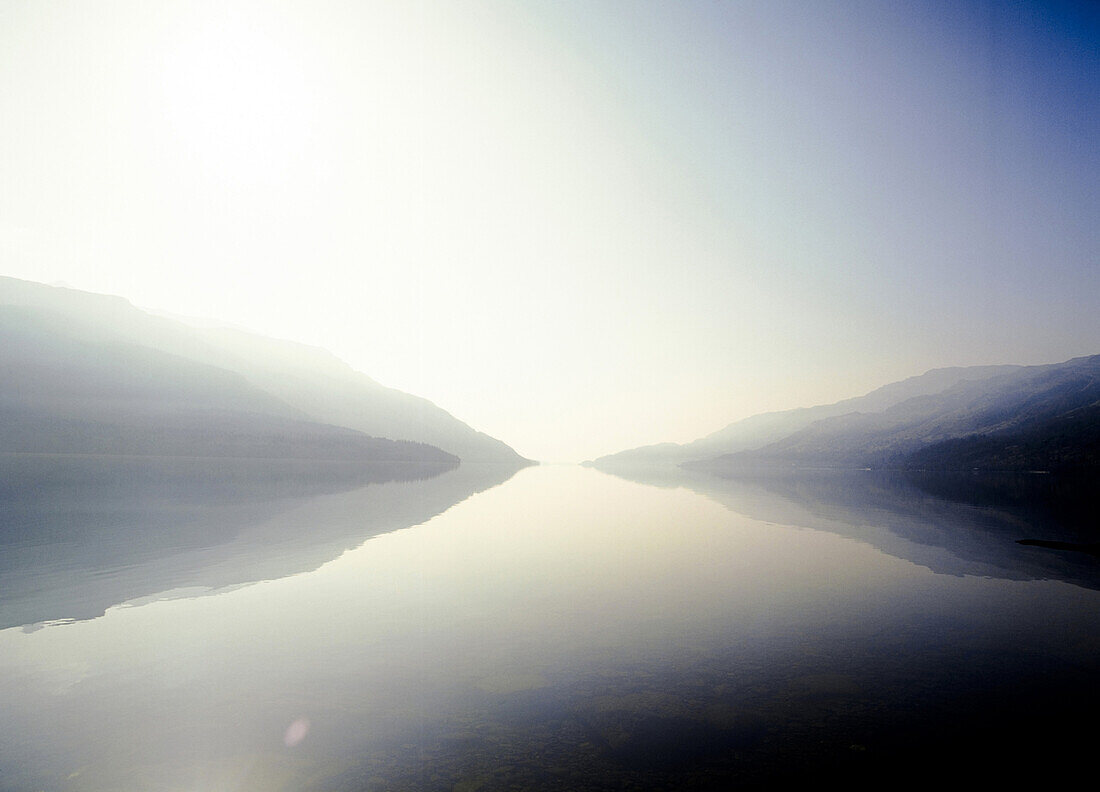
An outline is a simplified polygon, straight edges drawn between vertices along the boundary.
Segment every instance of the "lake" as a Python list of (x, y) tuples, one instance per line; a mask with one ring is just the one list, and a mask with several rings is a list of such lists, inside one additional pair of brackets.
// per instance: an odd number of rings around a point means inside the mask
[(862, 471), (724, 479), (680, 472), (612, 474), (582, 467), (413, 469), (187, 460), (117, 460), (7, 456), (0, 469), (0, 790), (568, 790), (773, 788), (836, 780), (853, 787), (956, 782), (1060, 783), (1091, 767), (1100, 657), (1100, 569), (1089, 532), (1097, 527), (1090, 486), (1044, 478), (902, 478)]

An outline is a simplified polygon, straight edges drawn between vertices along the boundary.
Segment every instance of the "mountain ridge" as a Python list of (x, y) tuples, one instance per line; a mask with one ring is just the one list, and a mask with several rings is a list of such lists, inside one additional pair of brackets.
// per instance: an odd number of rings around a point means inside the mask
[(1013, 365), (994, 366), (942, 367), (876, 388), (868, 393), (828, 404), (755, 414), (731, 423), (719, 430), (686, 444), (663, 443), (639, 447), (600, 457), (587, 463), (592, 466), (679, 463), (701, 458), (761, 448), (819, 420), (861, 411), (879, 411), (918, 395), (937, 392), (967, 378), (982, 379), (1021, 368)]
[[(18, 352), (20, 344), (33, 346), (31, 336), (37, 326), (41, 343), (55, 351), (50, 387), (63, 392), (67, 382), (97, 380), (109, 391), (112, 382), (123, 394), (144, 371), (150, 387), (178, 381), (185, 403), (219, 379), (223, 395), (239, 408), (236, 418), (269, 435), (275, 428), (272, 416), (292, 422), (282, 428), (291, 434), (326, 435), (329, 439), (394, 452), (398, 446), (352, 440), (351, 432), (360, 437), (434, 447), (450, 459), (530, 464), (506, 444), (468, 426), (425, 399), (385, 387), (324, 349), (235, 330), (190, 327), (176, 320), (147, 313), (122, 298), (0, 276), (0, 305), (5, 319), (0, 329), (5, 341), (8, 389), (0, 406), (6, 411), (9, 443), (14, 414), (41, 413), (38, 428), (49, 429), (42, 405), (20, 404), (19, 388), (28, 388), (43, 372), (43, 361)], [(72, 417), (66, 412), (88, 413), (92, 402), (104, 406), (105, 391), (71, 401), (53, 417), (56, 423)], [(154, 387), (146, 396), (156, 399), (161, 414), (172, 396)], [(175, 421), (179, 433), (202, 426), (195, 414), (191, 423)], [(246, 413), (268, 416), (263, 420), (242, 417)], [(28, 432), (23, 432), (20, 448), (26, 448)], [(113, 426), (120, 427), (121, 418), (116, 414)], [(131, 431), (130, 444), (140, 438)]]
[(940, 368), (881, 387), (865, 395), (827, 405), (751, 416), (691, 443), (648, 446), (602, 457), (586, 464), (607, 469), (670, 465), (694, 469), (733, 470), (754, 467), (854, 467), (944, 470), (993, 469), (1019, 470), (1100, 467), (1100, 354), (1035, 366), (1014, 365)]
[[(854, 413), (823, 419), (762, 448), (687, 463), (699, 467), (732, 467), (750, 465), (957, 469), (1005, 469), (1093, 467), (1099, 463), (1100, 427), (1100, 355), (1074, 358), (1061, 363), (1022, 367), (984, 380), (963, 380), (940, 393), (914, 397), (878, 413)], [(1009, 451), (1027, 441), (1035, 447), (1030, 451)]]

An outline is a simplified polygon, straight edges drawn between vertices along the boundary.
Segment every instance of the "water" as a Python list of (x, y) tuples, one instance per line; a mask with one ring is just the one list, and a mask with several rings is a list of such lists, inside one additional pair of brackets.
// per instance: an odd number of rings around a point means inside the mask
[(213, 472), (183, 463), (94, 469), (9, 459), (0, 509), (5, 522), (0, 631), (0, 790), (278, 790), (721, 789), (836, 779), (867, 786), (919, 778), (1055, 782), (1088, 765), (1092, 731), (1074, 719), (1096, 712), (1100, 638), (1100, 570), (1090, 553), (1017, 544), (1027, 538), (1082, 546), (1092, 512), (1086, 500), (1048, 497), (1052, 484), (894, 480), (862, 473), (728, 481), (702, 475), (622, 478), (575, 466), (374, 472), (233, 469)]

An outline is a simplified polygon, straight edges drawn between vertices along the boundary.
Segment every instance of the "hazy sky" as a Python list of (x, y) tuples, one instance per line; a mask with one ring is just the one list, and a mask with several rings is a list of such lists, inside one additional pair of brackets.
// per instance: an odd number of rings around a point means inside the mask
[(69, 2), (0, 0), (0, 274), (124, 295), (140, 306), (207, 318), (326, 347), (384, 384), (418, 393), (535, 459), (578, 460), (649, 442), (690, 440), (754, 412), (833, 401), (939, 365), (1051, 362), (1100, 351), (1100, 20), (1095, 6), (1051, 3), (883, 2), (357, 2)]

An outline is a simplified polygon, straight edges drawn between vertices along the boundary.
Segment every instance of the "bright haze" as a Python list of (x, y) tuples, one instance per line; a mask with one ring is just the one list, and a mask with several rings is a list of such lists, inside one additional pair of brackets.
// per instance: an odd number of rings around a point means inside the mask
[(231, 324), (328, 348), (381, 383), (424, 396), (533, 459), (573, 461), (651, 442), (691, 440), (755, 412), (835, 401), (940, 365), (1051, 362), (1100, 351), (1100, 71), (1096, 7), (1060, 3), (546, 2), (55, 2), (4, 0), (0, 10), (0, 271), (16, 277), (123, 295), (139, 306)]

